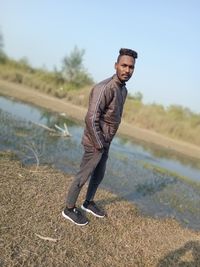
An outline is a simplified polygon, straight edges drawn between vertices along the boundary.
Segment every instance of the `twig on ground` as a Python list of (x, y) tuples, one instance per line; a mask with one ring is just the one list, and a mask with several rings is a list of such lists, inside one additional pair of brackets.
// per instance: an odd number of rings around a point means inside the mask
[(60, 132), (61, 130), (62, 135), (65, 136), (71, 136), (68, 130), (66, 123), (64, 123), (64, 128), (62, 128), (55, 124), (55, 128), (59, 130)]
[[(57, 130), (59, 130), (60, 133), (61, 131), (61, 135), (64, 136), (70, 137), (71, 135), (68, 130), (68, 128), (65, 122), (64, 124), (64, 128), (62, 128), (56, 124), (54, 125)], [(58, 131), (54, 130), (56, 129), (50, 128), (48, 126), (38, 123), (33, 123), (36, 124), (38, 126), (42, 127), (47, 130), (51, 132), (55, 133)]]
[(22, 145), (32, 151), (33, 155), (34, 154), (36, 161), (36, 171), (38, 169), (39, 163), (39, 159), (36, 152), (35, 153), (34, 149), (27, 145)]
[(67, 136), (71, 136), (71, 135), (68, 130), (68, 128), (66, 124), (67, 123), (64, 123), (65, 133), (66, 131)]
[(58, 239), (53, 238), (49, 237), (46, 237), (35, 233), (35, 235), (41, 239), (49, 241), (56, 242), (60, 240)]
[(49, 128), (48, 126), (38, 123), (34, 123), (37, 125), (44, 128), (45, 129), (51, 132), (56, 132), (56, 130), (52, 128)]

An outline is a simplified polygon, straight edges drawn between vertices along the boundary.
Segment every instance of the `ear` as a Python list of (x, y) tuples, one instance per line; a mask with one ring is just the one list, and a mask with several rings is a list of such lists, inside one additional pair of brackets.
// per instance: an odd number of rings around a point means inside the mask
[(118, 63), (116, 62), (114, 66), (115, 70), (117, 70)]

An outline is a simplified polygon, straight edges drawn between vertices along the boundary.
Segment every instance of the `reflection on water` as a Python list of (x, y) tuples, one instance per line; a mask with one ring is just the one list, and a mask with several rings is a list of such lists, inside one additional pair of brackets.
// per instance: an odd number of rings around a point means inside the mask
[[(199, 223), (200, 219), (200, 190), (198, 186), (193, 186), (185, 180), (179, 179), (168, 172), (157, 172), (152, 169), (144, 168), (144, 163), (156, 165), (160, 167), (164, 167), (179, 174), (183, 173), (195, 181), (199, 179), (199, 164), (188, 158), (180, 158), (179, 155), (170, 154), (165, 150), (160, 150), (161, 156), (157, 147), (153, 148), (149, 148), (147, 144), (142, 145), (129, 140), (116, 137), (111, 146), (106, 175), (104, 180), (102, 186), (117, 193), (123, 197), (137, 204), (143, 213), (156, 216), (166, 216), (175, 217), (184, 224), (196, 229), (200, 229)], [(32, 151), (34, 150), (38, 157), (40, 164), (46, 163), (69, 173), (75, 174), (79, 166), (82, 154), (82, 149), (80, 142), (83, 131), (82, 127), (72, 121), (67, 120), (66, 116), (61, 116), (57, 114), (53, 114), (26, 104), (24, 104), (0, 97), (0, 150), (9, 149), (14, 150), (25, 164), (36, 162), (36, 159)], [(48, 131), (38, 125), (40, 123), (44, 124), (51, 128), (56, 124), (61, 126), (66, 122), (73, 137), (69, 138), (58, 136), (51, 136)]]
[(8, 98), (2, 97), (0, 97), (0, 108), (5, 111), (9, 112), (14, 115), (18, 116), (29, 121), (38, 122), (46, 124), (47, 120), (47, 118), (42, 116), (40, 109), (37, 109), (30, 105), (21, 103)]
[(147, 143), (140, 143), (140, 145), (136, 143), (136, 141), (130, 140), (123, 138), (116, 138), (115, 140), (116, 144), (119, 143), (122, 148), (122, 152), (124, 150), (128, 153), (132, 153), (133, 150), (136, 153), (141, 156), (141, 160), (145, 160), (145, 161), (161, 167), (171, 171), (176, 172), (181, 175), (186, 176), (196, 181), (200, 181), (200, 160), (199, 160), (184, 156), (182, 154), (170, 151), (167, 150), (167, 149), (156, 146), (153, 146), (151, 143), (148, 148)]

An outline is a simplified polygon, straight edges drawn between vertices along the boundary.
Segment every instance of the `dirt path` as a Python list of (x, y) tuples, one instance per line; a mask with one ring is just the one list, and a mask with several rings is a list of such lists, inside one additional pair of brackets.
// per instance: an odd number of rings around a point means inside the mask
[[(5, 81), (0, 80), (0, 94), (7, 96), (10, 96), (23, 101), (34, 104), (38, 106), (46, 108), (50, 110), (62, 113), (66, 113), (68, 117), (69, 117), (82, 122), (83, 124), (85, 113), (86, 115), (86, 109), (82, 107), (74, 105), (64, 100), (59, 99), (37, 91), (28, 87), (21, 85), (19, 85)], [(175, 140), (149, 130), (139, 128), (127, 123), (122, 122), (119, 129), (118, 133), (130, 137), (135, 138), (139, 140), (158, 145), (163, 147), (180, 153), (184, 155), (199, 159), (200, 159), (200, 147), (184, 142)]]

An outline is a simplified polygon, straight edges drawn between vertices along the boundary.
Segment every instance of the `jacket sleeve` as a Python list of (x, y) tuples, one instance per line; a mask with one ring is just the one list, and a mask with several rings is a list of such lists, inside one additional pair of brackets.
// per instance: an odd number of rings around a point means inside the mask
[(103, 86), (97, 86), (92, 89), (89, 100), (89, 104), (88, 111), (86, 115), (85, 120), (86, 126), (89, 132), (94, 145), (96, 149), (100, 149), (107, 146), (108, 145), (105, 139), (105, 137), (100, 126), (100, 120), (101, 116), (104, 111), (109, 100), (108, 97), (109, 99), (110, 94), (106, 94), (106, 87), (105, 85)]
[[(122, 92), (122, 102), (118, 103), (115, 103), (114, 107), (112, 109), (112, 113), (109, 115), (112, 116), (112, 119), (109, 126), (109, 135), (107, 139), (110, 143), (111, 142), (117, 131), (121, 122), (121, 119), (123, 111), (124, 104), (127, 96), (127, 90), (124, 86), (124, 88)], [(116, 113), (120, 114), (116, 122)], [(116, 107), (119, 110), (117, 111), (116, 112)]]

